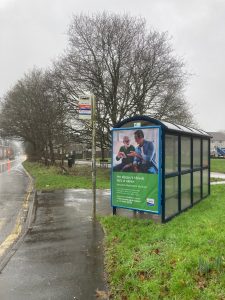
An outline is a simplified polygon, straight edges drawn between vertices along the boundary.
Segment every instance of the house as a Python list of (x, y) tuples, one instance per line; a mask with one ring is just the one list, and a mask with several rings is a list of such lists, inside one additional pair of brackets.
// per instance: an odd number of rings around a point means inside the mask
[(0, 159), (3, 159), (8, 158), (9, 149), (9, 145), (8, 141), (4, 140), (5, 139), (0, 138)]
[[(219, 154), (221, 153), (217, 151), (220, 149), (225, 149), (225, 132), (221, 132), (223, 131), (219, 132), (207, 132), (212, 136), (210, 150), (211, 155), (215, 156), (219, 156), (223, 154)], [(225, 152), (224, 153), (225, 155)]]

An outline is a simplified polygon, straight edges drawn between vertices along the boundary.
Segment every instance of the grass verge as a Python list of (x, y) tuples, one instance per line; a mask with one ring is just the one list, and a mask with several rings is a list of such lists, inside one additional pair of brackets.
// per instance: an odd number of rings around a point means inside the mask
[[(92, 187), (91, 167), (88, 165), (76, 165), (70, 170), (68, 174), (63, 174), (62, 168), (54, 166), (46, 167), (41, 164), (37, 163), (33, 163), (26, 161), (23, 164), (25, 168), (35, 179), (35, 188), (39, 190), (54, 190), (59, 189), (78, 188), (91, 189)], [(110, 184), (110, 169), (97, 168), (97, 174), (96, 185), (98, 189), (108, 189)]]
[(106, 233), (105, 241), (106, 257), (106, 266), (113, 299), (134, 300), (167, 299), (191, 299), (206, 300), (225, 299), (225, 238), (224, 240), (225, 222), (224, 214), (225, 208), (225, 185), (212, 186), (212, 194), (191, 209), (165, 224), (155, 224), (150, 221), (137, 219), (130, 219), (122, 217), (101, 217), (100, 221)]
[(225, 159), (211, 159), (211, 172), (214, 172), (225, 173)]

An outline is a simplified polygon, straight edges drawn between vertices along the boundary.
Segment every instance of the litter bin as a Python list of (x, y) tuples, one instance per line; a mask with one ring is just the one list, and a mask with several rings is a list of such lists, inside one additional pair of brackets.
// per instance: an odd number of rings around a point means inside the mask
[(74, 150), (71, 156), (72, 160), (72, 165), (76, 164), (75, 163), (75, 159), (76, 155), (75, 156), (75, 152)]
[(68, 157), (68, 167), (71, 168), (73, 164), (73, 158), (72, 157)]

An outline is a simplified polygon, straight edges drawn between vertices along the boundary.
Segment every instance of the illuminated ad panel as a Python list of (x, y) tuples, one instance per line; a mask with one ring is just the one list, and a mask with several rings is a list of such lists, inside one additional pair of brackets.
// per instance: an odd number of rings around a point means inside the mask
[(161, 128), (157, 126), (152, 126), (150, 127), (139, 127), (112, 129), (112, 136), (113, 145), (112, 154), (112, 163), (111, 186), (111, 205), (114, 207), (118, 207), (155, 213), (159, 214), (161, 209), (161, 132)]

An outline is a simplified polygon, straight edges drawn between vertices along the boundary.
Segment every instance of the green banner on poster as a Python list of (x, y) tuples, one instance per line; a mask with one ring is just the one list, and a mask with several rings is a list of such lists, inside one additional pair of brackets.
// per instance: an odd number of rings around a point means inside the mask
[(158, 212), (158, 175), (152, 174), (136, 173), (130, 172), (132, 173), (113, 172), (113, 176), (112, 181), (113, 187), (112, 196), (113, 202), (113, 206), (117, 206), (147, 211)]

